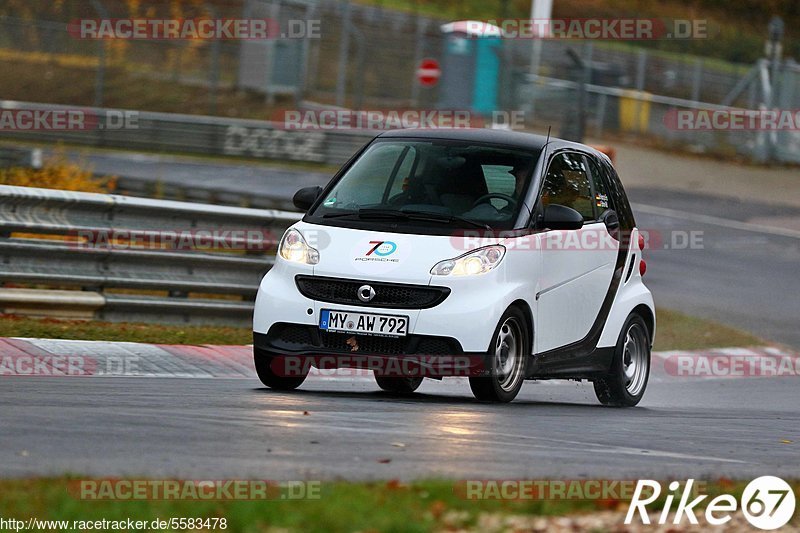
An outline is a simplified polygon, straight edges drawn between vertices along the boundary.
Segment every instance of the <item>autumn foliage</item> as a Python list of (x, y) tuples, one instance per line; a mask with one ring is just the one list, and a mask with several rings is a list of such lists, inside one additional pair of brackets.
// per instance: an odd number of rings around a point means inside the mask
[(59, 152), (45, 162), (41, 169), (36, 169), (19, 167), (7, 169), (0, 169), (0, 185), (8, 185), (89, 192), (110, 192), (114, 190), (116, 183), (116, 177), (95, 177), (91, 171), (81, 164), (68, 160), (64, 153)]

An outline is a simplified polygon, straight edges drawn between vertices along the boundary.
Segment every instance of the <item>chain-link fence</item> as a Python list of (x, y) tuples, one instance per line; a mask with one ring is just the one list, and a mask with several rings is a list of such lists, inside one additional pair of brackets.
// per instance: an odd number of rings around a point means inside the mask
[[(8, 15), (0, 16), (0, 56), (20, 62), (57, 62), (94, 78), (94, 106), (104, 106), (105, 88), (121, 84), (147, 84), (149, 79), (198, 89), (191, 95), (200, 101), (191, 112), (245, 117), (230, 106), (220, 110), (217, 97), (221, 89), (263, 95), (263, 119), (288, 102), (291, 107), (335, 106), (358, 109), (438, 109), (450, 103), (454, 92), (470, 93), (462, 86), (482, 77), (497, 77), (495, 108), (524, 111), (526, 126), (567, 130), (575, 120), (576, 81), (586, 82), (587, 134), (600, 135), (615, 131), (647, 135), (668, 143), (690, 144), (706, 151), (753, 154), (765, 136), (749, 132), (683, 132), (668, 128), (664, 119), (677, 109), (713, 108), (716, 104), (754, 110), (764, 103), (764, 91), (754, 67), (652, 49), (624, 41), (500, 39), (490, 52), (498, 57), (496, 71), (470, 72), (471, 80), (445, 83), (445, 75), (435, 87), (424, 87), (417, 81), (417, 70), (423, 58), (435, 58), (444, 64), (456, 43), (442, 28), (452, 21), (343, 0), (233, 0), (222, 7), (203, 4), (197, 13), (214, 17), (266, 18), (276, 22), (282, 33), (298, 22), (307, 29), (317, 24), (318, 31), (265, 40), (80, 40), (68, 32), (68, 20), (34, 20)], [(800, 80), (791, 64), (781, 74), (779, 97), (770, 103), (786, 109), (800, 108)], [(129, 16), (118, 1), (91, 0), (81, 15), (111, 18)], [(793, 132), (773, 133), (774, 154), (782, 160), (793, 160), (797, 143)], [(171, 94), (163, 94), (159, 110), (167, 111)], [(574, 56), (580, 57), (584, 67), (577, 67)]]
[[(210, 113), (215, 112), (215, 95), (220, 87), (233, 87), (236, 82), (236, 70), (239, 64), (240, 46), (237, 42), (210, 40), (82, 40), (70, 33), (69, 22), (32, 20), (6, 16), (0, 18), (0, 55), (11, 69), (26, 65), (35, 68), (47, 66), (67, 68), (76, 75), (89, 75), (96, 79), (93, 102), (96, 107), (105, 105), (107, 88), (127, 84), (146, 84), (150, 79), (200, 87), (207, 95), (207, 104), (201, 108)], [(38, 68), (43, 75), (47, 71), (43, 68)]]

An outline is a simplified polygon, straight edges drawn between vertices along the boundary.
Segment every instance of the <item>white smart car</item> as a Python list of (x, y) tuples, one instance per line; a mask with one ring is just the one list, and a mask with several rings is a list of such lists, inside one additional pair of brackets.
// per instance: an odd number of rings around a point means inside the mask
[(516, 132), (482, 129), (451, 130), (396, 130), (379, 135), (343, 166), (327, 186), (302, 189), (294, 197), (295, 206), (308, 212), (282, 236), (274, 266), (261, 282), (254, 313), (254, 359), (261, 382), (274, 389), (289, 390), (300, 386), (311, 367), (328, 368), (355, 367), (373, 369), (380, 388), (397, 393), (412, 393), (425, 377), (467, 376), (475, 397), (488, 401), (512, 401), (526, 379), (591, 379), (598, 399), (606, 405), (633, 406), (642, 399), (648, 380), (655, 321), (653, 297), (642, 281), (644, 244), (618, 176), (605, 154), (581, 144)]

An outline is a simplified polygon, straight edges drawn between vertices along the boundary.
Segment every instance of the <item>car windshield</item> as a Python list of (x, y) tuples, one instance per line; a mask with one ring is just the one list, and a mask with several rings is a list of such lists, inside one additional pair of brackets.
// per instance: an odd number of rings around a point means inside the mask
[(522, 206), (522, 201), (539, 155), (539, 150), (524, 150), (457, 141), (392, 140), (374, 142), (340, 178), (311, 216), (344, 221), (375, 220), (391, 221), (394, 227), (444, 226), (447, 230), (480, 227), (490, 229), (512, 229)]

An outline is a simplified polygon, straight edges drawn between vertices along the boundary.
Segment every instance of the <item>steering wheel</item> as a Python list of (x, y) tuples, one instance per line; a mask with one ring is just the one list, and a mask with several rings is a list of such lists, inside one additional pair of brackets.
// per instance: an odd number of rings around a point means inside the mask
[(484, 195), (480, 197), (473, 203), (472, 208), (476, 208), (479, 204), (484, 203), (492, 199), (500, 199), (506, 201), (510, 207), (514, 208), (519, 202), (511, 196), (501, 193), (490, 193)]

